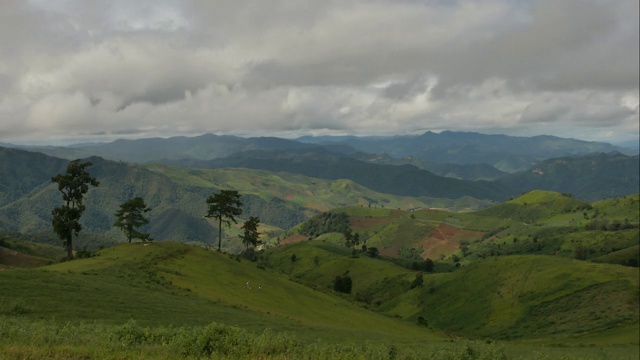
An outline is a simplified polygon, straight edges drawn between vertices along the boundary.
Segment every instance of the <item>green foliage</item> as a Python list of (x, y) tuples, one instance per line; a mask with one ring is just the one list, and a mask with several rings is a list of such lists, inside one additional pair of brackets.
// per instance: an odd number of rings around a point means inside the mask
[(249, 249), (249, 245), (256, 247), (259, 243), (259, 235), (258, 228), (260, 221), (257, 217), (252, 216), (247, 220), (245, 221), (242, 227), (243, 231), (244, 231), (242, 235), (239, 235), (240, 238), (245, 245), (247, 250)]
[(327, 233), (346, 233), (350, 231), (349, 217), (344, 212), (324, 212), (313, 217), (304, 223), (302, 225), (299, 229), (300, 234), (314, 238)]
[[(288, 332), (276, 332), (269, 328), (257, 333), (240, 328), (214, 322), (200, 326), (167, 327), (163, 326), (141, 326), (134, 319), (119, 325), (59, 323), (48, 321), (19, 321), (0, 316), (0, 357), (5, 359), (42, 358), (67, 358), (144, 359), (153, 358), (162, 359), (185, 358), (247, 359), (298, 359), (341, 360), (356, 359), (379, 360), (414, 360), (423, 359), (444, 360), (463, 359), (467, 360), (480, 359), (504, 360), (516, 357), (508, 356), (505, 347), (491, 342), (460, 340), (437, 345), (421, 351), (414, 350), (402, 344), (388, 344), (368, 341), (361, 343), (346, 342), (334, 343), (318, 340), (306, 342)], [(541, 352), (537, 358), (544, 358)]]
[(333, 282), (333, 287), (334, 291), (340, 292), (343, 293), (350, 294), (352, 290), (352, 281), (351, 277), (347, 274), (346, 274), (342, 276), (336, 276)]
[(73, 235), (77, 236), (82, 227), (79, 221), (85, 209), (83, 202), (85, 194), (89, 191), (89, 186), (98, 186), (99, 182), (87, 172), (86, 168), (94, 164), (88, 161), (83, 163), (79, 160), (74, 160), (69, 163), (65, 175), (60, 174), (53, 177), (51, 180), (58, 184), (58, 189), (62, 195), (63, 205), (55, 208), (52, 212), (52, 223), (54, 231), (63, 242), (67, 250), (67, 259), (71, 260), (73, 256), (72, 244), (73, 240)]
[(206, 202), (207, 204), (207, 212), (206, 217), (213, 218), (218, 220), (218, 252), (221, 252), (222, 228), (223, 223), (229, 226), (232, 222), (237, 223), (235, 216), (238, 216), (242, 214), (240, 196), (238, 190), (222, 190), (207, 198)]
[(638, 267), (640, 263), (640, 245), (636, 245), (627, 248), (609, 253), (609, 254), (593, 258), (591, 261), (599, 263), (604, 263), (617, 264), (625, 266)]
[(129, 243), (131, 243), (132, 239), (139, 239), (143, 241), (150, 241), (151, 240), (149, 233), (140, 232), (136, 229), (149, 223), (149, 220), (144, 217), (144, 213), (151, 211), (151, 208), (147, 207), (142, 197), (136, 197), (131, 199), (120, 205), (119, 210), (115, 213), (116, 219), (114, 226), (119, 227), (126, 235)]
[(422, 286), (424, 281), (422, 272), (417, 272), (415, 278), (413, 281), (410, 286), (410, 289), (413, 289), (417, 287)]

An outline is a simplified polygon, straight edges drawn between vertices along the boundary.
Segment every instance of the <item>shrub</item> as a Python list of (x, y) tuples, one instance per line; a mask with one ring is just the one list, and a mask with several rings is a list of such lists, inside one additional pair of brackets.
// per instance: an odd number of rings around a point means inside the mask
[(342, 276), (338, 276), (334, 279), (333, 288), (336, 291), (344, 293), (350, 294), (352, 289), (352, 280), (349, 275), (346, 275)]

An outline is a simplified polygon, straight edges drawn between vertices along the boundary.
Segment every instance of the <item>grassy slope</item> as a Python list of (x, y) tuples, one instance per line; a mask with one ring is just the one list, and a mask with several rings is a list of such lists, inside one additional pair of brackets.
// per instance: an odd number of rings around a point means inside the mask
[[(414, 289), (408, 287), (416, 273), (381, 260), (361, 256), (354, 259), (346, 249), (318, 241), (307, 241), (270, 250), (267, 254), (267, 263), (275, 269), (311, 286), (328, 292), (336, 275), (350, 274), (353, 282), (352, 298), (357, 299), (382, 312), (414, 322), (420, 317), (426, 318), (430, 327), (464, 336), (527, 340), (542, 339), (547, 342), (571, 339), (600, 342), (608, 337), (611, 343), (638, 344), (638, 273), (636, 269), (606, 264), (597, 264), (548, 256), (505, 256), (474, 262), (453, 273), (424, 274), (424, 284)], [(296, 254), (297, 261), (291, 262), (291, 254)]]
[[(98, 257), (53, 265), (36, 270), (14, 270), (0, 272), (0, 314), (37, 319), (41, 318), (62, 321), (95, 321), (111, 323), (123, 323), (132, 318), (147, 325), (181, 325), (206, 324), (214, 321), (243, 327), (255, 331), (272, 328), (278, 331), (292, 331), (305, 340), (319, 339), (360, 341), (371, 340), (418, 345), (424, 342), (441, 340), (442, 336), (410, 324), (370, 312), (346, 300), (310, 289), (272, 271), (258, 268), (256, 264), (192, 246), (168, 242), (164, 243), (121, 245), (101, 251)], [(246, 288), (246, 281), (250, 281), (251, 289)]]
[[(476, 212), (456, 213), (438, 209), (418, 209), (411, 211), (384, 208), (354, 207), (337, 208), (330, 211), (346, 213), (349, 217), (351, 230), (360, 235), (360, 240), (370, 247), (377, 247), (384, 256), (398, 257), (402, 249), (415, 248), (422, 258), (440, 259), (455, 255), (467, 261), (494, 255), (535, 254), (557, 255), (574, 258), (578, 249), (583, 248), (580, 258), (593, 259), (637, 245), (640, 241), (638, 226), (640, 203), (638, 195), (592, 203), (587, 203), (559, 193), (547, 191), (532, 191), (506, 203)], [(587, 230), (587, 226), (595, 221), (606, 223), (628, 223), (633, 228), (616, 231)], [(337, 244), (345, 243), (341, 234), (324, 234), (321, 239)], [(302, 224), (288, 232), (292, 239), (298, 239)], [(465, 252), (460, 251), (464, 243), (466, 247)], [(627, 256), (626, 261), (634, 258)], [(620, 263), (617, 258), (614, 263)]]
[[(638, 273), (636, 269), (605, 264), (597, 264), (546, 256), (507, 256), (473, 262), (459, 271), (450, 274), (434, 275), (435, 292), (425, 287), (398, 299), (388, 311), (407, 317), (422, 315), (435, 327), (475, 337), (520, 338), (562, 338), (584, 334), (606, 333), (613, 329), (630, 327), (626, 337), (633, 339), (638, 330)], [(419, 313), (406, 309), (406, 303), (416, 303)], [(634, 343), (638, 344), (636, 335)]]
[(4, 233), (0, 233), (0, 267), (37, 267), (53, 263), (64, 257), (65, 253), (62, 247), (58, 247), (47, 244), (42, 244), (24, 240), (18, 235)]

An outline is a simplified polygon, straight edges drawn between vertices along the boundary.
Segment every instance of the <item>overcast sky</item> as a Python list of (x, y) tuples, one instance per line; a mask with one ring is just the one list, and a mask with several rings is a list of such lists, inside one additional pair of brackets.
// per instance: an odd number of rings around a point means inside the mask
[(485, 0), (481, 1), (417, 0), (265, 0), (261, 1), (177, 0), (3, 0), (0, 9), (0, 142), (73, 142), (210, 133), (255, 136), (271, 135), (285, 137), (314, 134), (394, 135), (449, 130), (529, 136), (543, 134), (610, 142), (637, 140), (639, 132), (639, 0)]

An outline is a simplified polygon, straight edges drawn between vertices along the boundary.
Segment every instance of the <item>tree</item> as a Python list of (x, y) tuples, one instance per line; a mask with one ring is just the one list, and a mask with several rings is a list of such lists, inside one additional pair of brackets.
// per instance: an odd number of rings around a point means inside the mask
[(79, 221), (85, 209), (83, 202), (84, 196), (88, 191), (90, 186), (98, 186), (99, 182), (87, 172), (86, 168), (93, 165), (90, 161), (82, 162), (78, 159), (70, 162), (64, 175), (60, 174), (52, 177), (52, 182), (58, 183), (58, 190), (62, 193), (63, 205), (53, 209), (52, 214), (52, 224), (54, 231), (63, 242), (67, 252), (67, 260), (73, 259), (73, 235), (77, 236), (82, 229), (82, 227)]
[(218, 220), (218, 252), (222, 251), (221, 250), (222, 224), (224, 223), (228, 226), (230, 226), (231, 222), (237, 223), (234, 217), (239, 215), (243, 212), (240, 208), (242, 205), (238, 191), (234, 190), (222, 190), (206, 199), (206, 202), (208, 206), (208, 209), (206, 217), (213, 218)]
[(129, 243), (131, 243), (132, 239), (139, 239), (143, 241), (147, 241), (152, 240), (149, 234), (137, 231), (138, 228), (149, 223), (149, 221), (144, 217), (144, 213), (151, 211), (151, 208), (147, 207), (142, 197), (136, 197), (131, 199), (120, 205), (119, 210), (115, 213), (116, 219), (114, 226), (119, 227), (126, 235)]
[(429, 259), (426, 259), (424, 262), (424, 270), (427, 272), (431, 273), (433, 272), (435, 268), (435, 264), (433, 260)]
[(242, 239), (242, 241), (246, 246), (247, 250), (249, 249), (249, 245), (257, 246), (259, 242), (259, 235), (258, 228), (260, 221), (258, 217), (251, 216), (248, 220), (244, 222), (242, 228), (245, 232), (243, 234), (238, 236)]
[(422, 286), (423, 284), (423, 274), (422, 272), (418, 272), (415, 277), (415, 278), (411, 284), (409, 289), (413, 289), (419, 286)]
[(377, 257), (379, 254), (379, 252), (377, 248), (375, 247), (369, 247), (367, 250), (369, 254), (370, 257)]
[(333, 289), (336, 291), (348, 294), (350, 294), (352, 290), (352, 281), (351, 277), (347, 274), (343, 275), (345, 276), (336, 276), (333, 283)]

